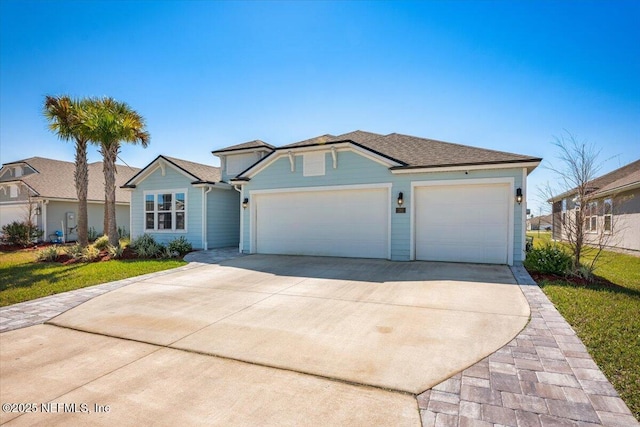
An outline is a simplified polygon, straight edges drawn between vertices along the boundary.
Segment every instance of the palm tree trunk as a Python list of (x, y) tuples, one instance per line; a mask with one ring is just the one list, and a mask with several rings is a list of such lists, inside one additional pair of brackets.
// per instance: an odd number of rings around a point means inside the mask
[(76, 139), (75, 169), (74, 176), (77, 196), (78, 198), (78, 220), (77, 225), (78, 237), (78, 241), (82, 248), (88, 246), (88, 218), (87, 205), (88, 183), (87, 141)]
[(115, 179), (116, 170), (115, 163), (119, 149), (119, 144), (116, 143), (102, 149), (105, 153), (103, 167), (105, 182), (106, 212), (107, 210), (108, 226), (107, 235), (109, 240), (109, 244), (116, 247), (119, 243), (119, 239), (117, 231), (115, 201)]

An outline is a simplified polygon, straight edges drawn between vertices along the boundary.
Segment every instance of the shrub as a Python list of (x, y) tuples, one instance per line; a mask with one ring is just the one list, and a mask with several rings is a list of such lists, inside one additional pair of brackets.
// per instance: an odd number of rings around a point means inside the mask
[(93, 245), (99, 250), (103, 250), (107, 249), (109, 245), (109, 241), (108, 236), (104, 235), (95, 240), (95, 241)]
[(187, 240), (185, 236), (181, 236), (172, 240), (168, 244), (168, 248), (171, 253), (177, 253), (181, 256), (185, 255), (193, 250), (192, 244)]
[(572, 257), (559, 246), (548, 243), (544, 246), (537, 249), (533, 249), (527, 253), (526, 259), (524, 265), (529, 271), (547, 274), (566, 275), (570, 270), (572, 263)]
[(55, 246), (49, 246), (37, 252), (36, 256), (36, 260), (42, 262), (52, 262), (57, 260), (58, 254), (58, 247), (54, 245)]
[(81, 245), (76, 243), (75, 245), (69, 246), (65, 249), (66, 254), (70, 257), (74, 259), (81, 259), (83, 255), (83, 249)]
[(85, 247), (82, 253), (81, 259), (86, 262), (90, 262), (96, 260), (100, 255), (100, 251), (97, 247), (93, 245), (88, 245), (90, 246)]
[(130, 236), (125, 227), (120, 227), (120, 225), (117, 229), (119, 239), (128, 238)]
[(124, 252), (124, 247), (119, 245), (115, 246), (113, 246), (109, 245), (107, 249), (110, 256), (115, 259), (116, 258), (121, 258)]
[(14, 221), (14, 222), (7, 224), (2, 227), (2, 240), (14, 245), (17, 245), (25, 247), (31, 245), (36, 240), (42, 236), (43, 232), (37, 227), (32, 224), (25, 222)]
[(144, 234), (139, 237), (131, 241), (130, 246), (135, 253), (140, 257), (145, 258), (152, 258), (160, 256), (161, 252), (164, 248), (164, 246), (156, 242), (152, 235)]
[(93, 227), (89, 227), (88, 232), (88, 240), (91, 242), (95, 241), (98, 237), (99, 236), (95, 228)]

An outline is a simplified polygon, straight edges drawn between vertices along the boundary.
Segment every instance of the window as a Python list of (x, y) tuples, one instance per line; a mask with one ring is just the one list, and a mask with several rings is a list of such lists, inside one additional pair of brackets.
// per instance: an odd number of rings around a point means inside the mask
[(590, 202), (586, 205), (585, 220), (585, 227), (586, 231), (591, 232), (597, 232), (597, 202)]
[(321, 176), (325, 175), (325, 152), (312, 152), (303, 154), (303, 176)]
[(613, 212), (612, 205), (612, 199), (608, 198), (603, 201), (603, 212), (604, 216), (603, 229), (606, 232), (612, 232), (612, 216)]
[(17, 185), (10, 185), (10, 197), (13, 198), (17, 198), (18, 196), (18, 189)]
[(145, 216), (145, 230), (152, 231), (186, 231), (186, 192), (159, 192), (157, 193), (146, 193), (144, 202)]

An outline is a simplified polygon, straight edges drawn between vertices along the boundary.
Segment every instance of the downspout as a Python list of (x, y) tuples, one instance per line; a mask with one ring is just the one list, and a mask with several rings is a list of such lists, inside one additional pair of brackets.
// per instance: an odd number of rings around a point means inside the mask
[(49, 202), (49, 200), (43, 199), (42, 202), (42, 211), (43, 231), (43, 240), (47, 239), (48, 238), (47, 227), (47, 205)]
[[(243, 254), (243, 234), (244, 214), (244, 210), (240, 207), (240, 224), (239, 231), (240, 229), (239, 244), (239, 252)], [(238, 188), (238, 185), (234, 185), (233, 188), (240, 193), (240, 206), (243, 200), (243, 191), (244, 187)]]
[(207, 229), (207, 197), (208, 193), (212, 191), (213, 187), (208, 186), (202, 188), (203, 193), (202, 220), (202, 240), (203, 250), (208, 250)]

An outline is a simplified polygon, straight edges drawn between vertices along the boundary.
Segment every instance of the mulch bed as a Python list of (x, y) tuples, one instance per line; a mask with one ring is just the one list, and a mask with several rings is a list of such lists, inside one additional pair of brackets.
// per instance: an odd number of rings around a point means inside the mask
[[(0, 251), (4, 252), (19, 251), (38, 251), (50, 246), (56, 245), (62, 247), (69, 246), (72, 244), (55, 244), (44, 242), (39, 244), (27, 247), (15, 245), (0, 244)], [(65, 253), (60, 253), (55, 261), (56, 262), (65, 265), (84, 262), (81, 260), (72, 258)], [(122, 256), (118, 258), (119, 260), (136, 259), (140, 258), (128, 247), (124, 249)], [(100, 252), (98, 257), (91, 262), (99, 262), (108, 261), (112, 259), (107, 250)]]
[(618, 287), (618, 285), (616, 285), (603, 278), (596, 276), (590, 281), (584, 278), (575, 276), (562, 276), (551, 274), (546, 274), (533, 272), (529, 272), (531, 276), (537, 284), (543, 281), (556, 282), (561, 281), (569, 283), (578, 286), (586, 287), (593, 286)]

